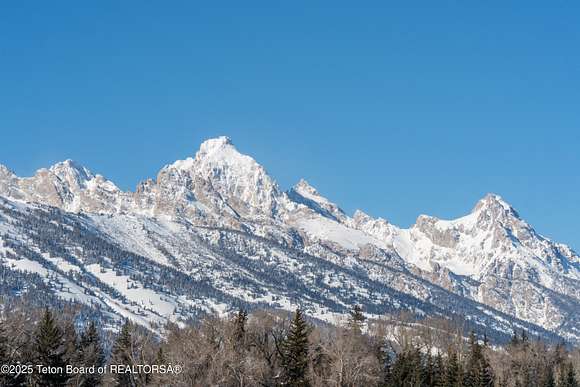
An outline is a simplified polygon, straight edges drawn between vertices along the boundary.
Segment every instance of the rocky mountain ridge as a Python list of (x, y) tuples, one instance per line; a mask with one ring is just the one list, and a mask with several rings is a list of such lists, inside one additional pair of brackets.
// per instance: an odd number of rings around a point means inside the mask
[[(500, 331), (508, 325), (527, 323), (574, 340), (580, 338), (580, 257), (569, 247), (540, 236), (501, 196), (490, 194), (481, 199), (469, 215), (452, 221), (421, 215), (412, 227), (405, 229), (358, 211), (351, 217), (304, 180), (285, 193), (262, 166), (249, 156), (239, 153), (227, 136), (205, 141), (195, 156), (163, 167), (155, 180), (149, 179), (139, 184), (135, 192), (124, 192), (105, 178), (69, 160), (38, 171), (33, 177), (19, 178), (4, 166), (0, 166), (0, 194), (4, 216), (0, 218), (0, 258), (7, 267), (60, 276), (78, 288), (97, 292), (91, 282), (106, 274), (119, 283), (115, 289), (126, 297), (138, 297), (133, 290), (148, 284), (150, 291), (154, 276), (137, 280), (134, 265), (123, 274), (118, 262), (82, 254), (88, 247), (67, 237), (60, 242), (58, 258), (87, 277), (83, 280), (76, 279), (51, 260), (55, 252), (45, 245), (42, 232), (22, 238), (28, 232), (15, 225), (31, 217), (48, 229), (40, 214), (49, 213), (80, 231), (89, 232), (103, 244), (134, 255), (152, 270), (174, 270), (191, 278), (208, 281), (208, 289), (225, 288), (219, 297), (230, 300), (219, 306), (204, 292), (202, 309), (223, 311), (237, 302), (258, 303), (288, 309), (299, 303), (307, 304), (318, 317), (329, 320), (341, 314), (348, 300), (362, 302), (372, 314), (406, 305), (420, 313), (439, 313), (450, 308), (468, 309), (474, 319), (492, 316)], [(182, 297), (195, 299), (196, 293), (181, 295), (159, 288), (149, 295), (155, 321), (184, 318), (194, 305)], [(292, 278), (285, 289), (268, 280), (274, 264), (279, 284)], [(30, 262), (23, 265), (14, 246), (34, 251), (23, 254)], [(120, 298), (114, 296), (106, 300), (95, 296), (103, 305)], [(316, 288), (326, 301), (319, 300), (320, 295), (307, 295)], [(304, 256), (316, 261), (306, 265)], [(169, 307), (160, 299), (172, 300)], [(136, 310), (146, 310), (142, 304)]]

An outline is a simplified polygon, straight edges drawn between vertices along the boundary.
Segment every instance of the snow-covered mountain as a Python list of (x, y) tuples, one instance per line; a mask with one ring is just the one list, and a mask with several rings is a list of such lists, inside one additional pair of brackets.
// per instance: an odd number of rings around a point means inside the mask
[(580, 258), (572, 249), (539, 235), (513, 208), (497, 195), (489, 194), (478, 202), (470, 214), (452, 221), (421, 215), (410, 229), (402, 229), (381, 218), (375, 219), (359, 210), (351, 217), (304, 180), (285, 193), (260, 164), (250, 157), (239, 153), (227, 136), (204, 141), (196, 155), (163, 167), (155, 178), (140, 183), (134, 193), (121, 191), (114, 183), (69, 160), (38, 171), (33, 177), (21, 178), (0, 165), (0, 256), (5, 284), (0, 290), (7, 298), (42, 293), (56, 300), (72, 300), (111, 317), (126, 316), (154, 329), (167, 320), (181, 321), (209, 311), (223, 312), (236, 307), (272, 307), (290, 310), (301, 304), (312, 316), (333, 322), (357, 302), (372, 316), (406, 309), (420, 315), (461, 315), (474, 325), (508, 336), (514, 328), (523, 327), (544, 335), (556, 334), (571, 340), (580, 340)]

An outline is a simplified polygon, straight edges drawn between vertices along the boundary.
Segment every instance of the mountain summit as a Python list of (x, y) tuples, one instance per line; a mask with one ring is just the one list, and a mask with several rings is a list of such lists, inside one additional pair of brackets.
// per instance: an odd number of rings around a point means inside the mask
[(181, 212), (188, 213), (197, 219), (223, 217), (227, 218), (226, 223), (236, 222), (242, 217), (272, 216), (276, 212), (281, 194), (276, 182), (269, 176), (265, 169), (252, 158), (239, 152), (228, 137), (223, 136), (203, 142), (195, 157), (177, 161), (162, 168), (157, 177), (156, 187), (146, 186), (137, 192), (153, 198), (144, 201), (137, 197), (138, 202), (153, 203), (153, 212)]

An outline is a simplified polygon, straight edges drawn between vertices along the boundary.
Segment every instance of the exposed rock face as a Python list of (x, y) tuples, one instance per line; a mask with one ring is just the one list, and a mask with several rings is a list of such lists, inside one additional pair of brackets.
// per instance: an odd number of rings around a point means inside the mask
[(323, 196), (305, 180), (301, 179), (293, 188), (289, 190), (288, 195), (294, 202), (304, 205), (315, 212), (321, 215), (339, 222), (346, 222), (347, 217), (343, 210)]
[(118, 210), (126, 199), (126, 194), (122, 192), (111, 182), (100, 175), (94, 175), (87, 169), (70, 160), (66, 160), (47, 169), (39, 169), (33, 177), (25, 178), (18, 178), (4, 167), (0, 168), (0, 194), (4, 196), (32, 202), (47, 204), (73, 212), (83, 211), (88, 212), (114, 212)]
[[(407, 229), (400, 228), (381, 218), (373, 218), (358, 209), (351, 218), (304, 180), (284, 193), (262, 166), (250, 157), (238, 152), (228, 137), (221, 137), (205, 141), (194, 156), (163, 167), (155, 178), (142, 181), (133, 192), (123, 192), (108, 180), (69, 160), (38, 171), (32, 177), (20, 178), (0, 164), (0, 197), (57, 207), (68, 213), (86, 213), (98, 220), (104, 234), (121, 244), (135, 249), (151, 244), (153, 250), (138, 250), (147, 258), (199, 273), (221, 260), (233, 260), (235, 255), (257, 257), (254, 265), (265, 265), (247, 277), (253, 280), (274, 269), (267, 262), (274, 262), (289, 276), (293, 269), (286, 266), (285, 250), (273, 252), (269, 244), (283, 246), (297, 256), (314, 257), (325, 264), (310, 267), (314, 272), (301, 273), (305, 282), (311, 274), (326, 287), (319, 291), (330, 292), (343, 286), (342, 281), (355, 281), (348, 285), (358, 294), (375, 294), (377, 284), (431, 305), (441, 302), (450, 303), (450, 297), (457, 297), (468, 305), (478, 302), (517, 318), (537, 325), (571, 338), (580, 337), (578, 310), (580, 310), (580, 257), (568, 246), (550, 241), (537, 233), (510, 205), (497, 195), (489, 194), (479, 201), (469, 215), (453, 220), (444, 220), (424, 215), (419, 216), (415, 225)], [(199, 240), (233, 250), (223, 257), (214, 252), (194, 261), (179, 257), (199, 255)], [(343, 273), (338, 277), (315, 271), (326, 265), (333, 265), (366, 276), (362, 283)], [(125, 228), (147, 228), (147, 233), (138, 237)], [(172, 234), (178, 229), (185, 235), (179, 240)], [(231, 270), (222, 262), (219, 270)], [(233, 270), (230, 276), (243, 275)], [(265, 250), (278, 256), (264, 255)], [(448, 292), (443, 298), (441, 288)], [(201, 231), (210, 229), (227, 231)]]
[(459, 242), (460, 236), (459, 231), (454, 228), (441, 229), (437, 227), (437, 222), (440, 221), (436, 218), (424, 215), (422, 215), (416, 220), (415, 228), (429, 238), (435, 245), (447, 248), (455, 248)]
[(253, 218), (263, 216), (273, 217), (278, 210), (281, 193), (276, 183), (267, 173), (265, 169), (250, 157), (239, 153), (227, 137), (220, 137), (203, 143), (194, 158), (178, 161), (161, 169), (155, 182), (150, 180), (140, 184), (137, 189), (135, 199), (141, 210), (174, 215), (181, 214), (198, 222), (207, 220), (230, 225), (239, 225), (240, 218)]

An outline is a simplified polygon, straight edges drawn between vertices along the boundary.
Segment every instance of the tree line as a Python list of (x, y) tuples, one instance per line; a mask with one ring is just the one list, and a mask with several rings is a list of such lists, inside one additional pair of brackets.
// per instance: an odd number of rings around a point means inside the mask
[[(169, 324), (161, 337), (128, 321), (115, 333), (92, 322), (83, 323), (71, 316), (61, 313), (57, 315), (50, 310), (4, 314), (0, 323), (0, 363), (12, 365), (14, 369), (0, 374), (0, 386), (126, 386), (130, 387), (153, 386), (268, 386), (312, 387), (325, 386), (348, 387), (578, 387), (578, 369), (580, 365), (580, 351), (560, 343), (550, 343), (531, 337), (524, 331), (515, 332), (510, 342), (503, 345), (488, 342), (486, 335), (479, 336), (472, 332), (465, 337), (456, 323), (442, 322), (411, 321), (403, 317), (368, 321), (361, 307), (355, 306), (347, 319), (332, 325), (314, 323), (299, 308), (292, 314), (269, 311), (259, 311), (249, 314), (242, 309), (228, 317), (207, 316), (192, 324), (184, 326)], [(24, 365), (42, 365), (51, 370), (66, 370), (67, 366), (85, 370), (104, 370), (104, 372), (40, 372), (35, 368), (29, 373)], [(153, 372), (151, 368), (134, 368), (141, 365), (172, 366), (172, 372)], [(131, 372), (116, 372), (119, 365), (128, 366)]]

